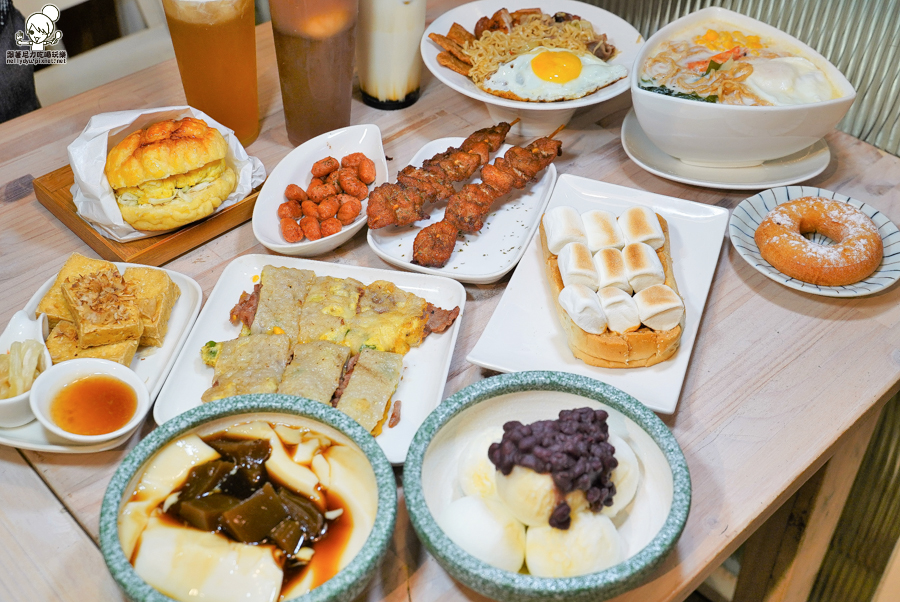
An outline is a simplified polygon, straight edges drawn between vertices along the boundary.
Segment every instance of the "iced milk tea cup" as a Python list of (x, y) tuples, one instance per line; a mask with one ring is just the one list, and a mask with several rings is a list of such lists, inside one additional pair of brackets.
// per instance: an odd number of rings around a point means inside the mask
[(386, 110), (400, 109), (414, 104), (419, 96), (422, 63), (419, 46), (425, 28), (426, 0), (359, 0), (359, 30), (357, 36), (357, 66), (363, 101), (367, 105)]

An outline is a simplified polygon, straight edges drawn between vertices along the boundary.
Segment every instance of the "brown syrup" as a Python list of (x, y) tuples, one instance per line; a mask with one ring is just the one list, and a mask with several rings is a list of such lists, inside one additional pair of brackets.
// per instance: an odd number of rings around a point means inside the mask
[[(343, 509), (343, 513), (335, 519), (328, 522), (327, 534), (320, 540), (311, 545), (315, 552), (310, 562), (299, 567), (284, 566), (281, 592), (287, 591), (307, 576), (309, 571), (313, 571), (310, 589), (316, 588), (339, 573), (341, 560), (353, 533), (353, 518), (346, 504), (336, 492), (328, 492), (318, 483), (315, 488), (324, 502), (323, 512)], [(169, 514), (160, 512), (158, 518), (169, 525), (193, 529)], [(130, 559), (131, 564), (135, 564), (142, 541), (141, 536), (136, 543), (135, 548)], [(143, 491), (135, 491), (129, 501), (139, 501), (144, 499)], [(291, 458), (297, 445), (287, 445), (281, 444)], [(266, 480), (281, 486), (286, 485), (269, 473)], [(207, 441), (217, 435), (205, 438)]]
[(103, 375), (93, 375), (76, 380), (62, 388), (50, 403), (50, 416), (54, 423), (67, 432), (80, 435), (100, 435), (113, 432), (125, 426), (134, 415), (137, 407), (137, 395), (133, 388), (126, 383), (114, 377)]
[(328, 533), (324, 538), (312, 545), (315, 551), (311, 561), (306, 565), (294, 570), (286, 569), (282, 589), (284, 591), (306, 576), (308, 571), (312, 571), (312, 578), (311, 589), (321, 585), (336, 575), (340, 569), (340, 561), (350, 539), (353, 529), (353, 519), (343, 500), (334, 492), (327, 492), (326, 497), (326, 506), (328, 510), (344, 509), (343, 513), (333, 521), (329, 522)]

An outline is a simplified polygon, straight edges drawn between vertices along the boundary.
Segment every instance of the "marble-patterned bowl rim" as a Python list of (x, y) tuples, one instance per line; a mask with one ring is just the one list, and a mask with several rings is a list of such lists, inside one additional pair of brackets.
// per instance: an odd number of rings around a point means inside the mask
[(306, 602), (321, 602), (344, 599), (346, 593), (361, 590), (359, 582), (372, 574), (391, 540), (397, 512), (397, 490), (392, 467), (375, 439), (354, 420), (334, 408), (313, 400), (277, 394), (257, 394), (231, 397), (194, 408), (164, 423), (145, 437), (124, 459), (112, 477), (103, 499), (100, 516), (100, 548), (111, 574), (130, 599), (141, 602), (174, 602), (170, 598), (147, 584), (135, 571), (122, 550), (118, 534), (118, 515), (126, 487), (138, 470), (169, 441), (210, 421), (237, 415), (263, 413), (279, 413), (300, 416), (319, 421), (347, 435), (366, 455), (374, 472), (378, 489), (378, 504), (372, 531), (356, 557), (339, 573), (307, 594), (291, 599)]
[[(895, 224), (883, 213), (876, 208), (855, 198), (818, 187), (804, 186), (783, 186), (764, 190), (741, 201), (732, 212), (729, 221), (729, 237), (736, 251), (747, 263), (772, 280), (790, 288), (811, 294), (832, 297), (857, 297), (878, 293), (893, 285), (900, 277), (900, 232)], [(884, 257), (876, 270), (866, 278), (850, 285), (834, 286), (817, 285), (797, 280), (782, 273), (762, 258), (754, 237), (757, 229), (769, 212), (779, 205), (796, 199), (810, 196), (827, 198), (846, 203), (860, 210), (873, 221), (882, 239)], [(812, 240), (821, 244), (829, 244), (828, 239), (819, 234), (814, 234)]]
[[(591, 595), (591, 599), (597, 601), (616, 596), (634, 587), (662, 562), (680, 536), (690, 510), (691, 486), (689, 471), (683, 452), (669, 429), (651, 410), (623, 391), (599, 381), (571, 373), (548, 371), (526, 371), (495, 376), (466, 387), (440, 404), (427, 418), (414, 437), (404, 466), (403, 483), (405, 499), (411, 521), (419, 537), (439, 562), (468, 586), (487, 594), (503, 592), (508, 599), (519, 597), (526, 599), (544, 598), (564, 600), (569, 595)], [(673, 474), (673, 498), (670, 512), (656, 536), (639, 552), (625, 561), (606, 570), (582, 576), (565, 578), (543, 578), (506, 571), (486, 564), (472, 556), (451, 541), (443, 532), (427, 507), (422, 486), (422, 470), (425, 453), (436, 433), (454, 417), (480, 402), (502, 395), (529, 391), (554, 391), (570, 393), (601, 402), (619, 411), (644, 429), (666, 457)], [(486, 592), (478, 585), (485, 585), (494, 592)]]

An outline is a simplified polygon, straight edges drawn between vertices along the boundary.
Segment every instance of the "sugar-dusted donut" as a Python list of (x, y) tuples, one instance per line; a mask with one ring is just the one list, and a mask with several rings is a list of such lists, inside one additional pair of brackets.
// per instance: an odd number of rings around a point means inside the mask
[[(863, 212), (847, 203), (820, 197), (804, 197), (781, 204), (768, 213), (757, 229), (754, 237), (763, 258), (775, 268), (786, 275), (804, 282), (827, 286), (847, 285), (863, 280), (876, 270), (883, 258), (883, 244), (876, 225)], [(802, 235), (814, 231), (834, 240), (834, 245), (822, 245), (809, 240)]]

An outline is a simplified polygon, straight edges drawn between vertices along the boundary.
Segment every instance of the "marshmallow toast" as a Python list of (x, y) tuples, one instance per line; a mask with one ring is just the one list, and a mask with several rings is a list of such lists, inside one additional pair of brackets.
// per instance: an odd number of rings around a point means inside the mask
[[(567, 337), (567, 342), (574, 356), (592, 366), (611, 368), (633, 368), (651, 366), (671, 358), (678, 349), (685, 321), (683, 316), (677, 325), (668, 330), (656, 331), (643, 324), (636, 330), (619, 334), (608, 330), (600, 334), (591, 334), (577, 326), (557, 300), (564, 286), (556, 255), (550, 252), (542, 219), (540, 227), (540, 235), (545, 264), (559, 320)], [(665, 242), (656, 252), (665, 272), (665, 284), (678, 293), (672, 266), (668, 225), (664, 218), (656, 214), (665, 237)]]

